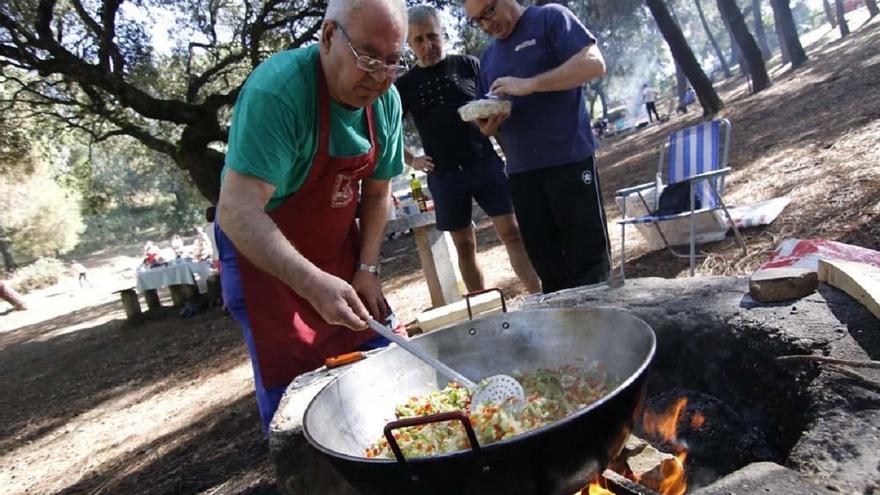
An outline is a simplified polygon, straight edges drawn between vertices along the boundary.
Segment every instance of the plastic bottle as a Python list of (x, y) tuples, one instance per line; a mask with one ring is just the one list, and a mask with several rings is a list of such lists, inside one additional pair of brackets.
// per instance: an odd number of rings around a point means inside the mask
[(422, 190), (420, 181), (416, 178), (415, 174), (412, 174), (410, 183), (412, 195), (413, 199), (417, 202), (420, 212), (427, 212), (427, 206), (426, 199)]

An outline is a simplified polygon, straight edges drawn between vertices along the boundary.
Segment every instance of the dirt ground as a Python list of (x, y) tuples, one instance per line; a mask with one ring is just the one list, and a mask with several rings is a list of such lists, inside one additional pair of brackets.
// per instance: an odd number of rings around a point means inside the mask
[[(0, 483), (9, 494), (88, 493), (162, 494), (169, 493), (242, 494), (277, 493), (253, 397), (250, 367), (238, 328), (226, 314), (215, 308), (185, 320), (169, 309), (140, 325), (127, 325), (113, 290), (133, 285), (131, 268), (137, 264), (137, 247), (95, 253), (86, 261), (94, 287), (79, 289), (73, 277), (52, 288), (27, 295), (31, 310), (11, 313), (8, 306), (0, 306)], [(808, 64), (794, 73), (771, 64), (773, 87), (757, 95), (749, 95), (743, 77), (718, 85), (733, 127), (732, 171), (725, 196), (733, 204), (746, 204), (787, 194), (793, 201), (772, 226), (746, 230), (749, 254), (741, 259), (732, 238), (703, 247), (711, 256), (699, 266), (699, 274), (747, 274), (765, 260), (770, 250), (785, 238), (826, 238), (880, 250), (880, 18), (870, 23), (851, 22), (854, 33), (844, 41), (827, 28), (815, 34)], [(605, 142), (598, 158), (615, 258), (619, 263), (619, 212), (612, 202), (613, 190), (650, 180), (656, 168), (656, 151), (669, 132), (700, 121), (694, 110), (688, 116)], [(412, 321), (419, 312), (428, 308), (428, 297), (411, 237), (403, 237), (384, 246), (386, 294), (403, 321)], [(483, 217), (479, 219), (480, 259), (489, 285), (501, 287), (515, 305), (525, 296), (488, 221)], [(629, 249), (626, 265), (628, 276), (684, 277), (687, 265), (663, 252), (651, 252), (637, 242)]]

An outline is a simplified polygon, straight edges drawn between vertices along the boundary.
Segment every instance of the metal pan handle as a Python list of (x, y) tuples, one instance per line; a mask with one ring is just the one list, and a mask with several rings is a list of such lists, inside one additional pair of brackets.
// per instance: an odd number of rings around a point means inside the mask
[(502, 312), (507, 313), (506, 301), (503, 293), (500, 288), (492, 288), (471, 292), (464, 295), (466, 301), (467, 309), (469, 320), (473, 320), (473, 317), (471, 305), (470, 298), (479, 295), (491, 292), (498, 292), (500, 296), (502, 305)]
[[(461, 422), (464, 427), (469, 440), (471, 449), (478, 459), (482, 467), (483, 471), (488, 471), (488, 466), (485, 461), (478, 441), (470, 421), (466, 414), (462, 410), (454, 411), (425, 416), (407, 418), (387, 423), (384, 429), (384, 435), (389, 445), (397, 460), (404, 468), (409, 469), (406, 459), (393, 434), (394, 429), (424, 425), (435, 423), (457, 420)], [(418, 478), (411, 472), (412, 479)]]

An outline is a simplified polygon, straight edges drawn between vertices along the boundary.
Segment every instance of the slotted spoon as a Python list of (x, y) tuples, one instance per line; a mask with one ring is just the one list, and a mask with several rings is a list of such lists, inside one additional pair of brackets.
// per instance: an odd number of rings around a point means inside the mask
[(405, 338), (373, 319), (369, 319), (368, 324), (376, 332), (395, 343), (439, 372), (447, 378), (464, 386), (472, 393), (471, 402), (471, 410), (475, 412), (479, 405), (485, 404), (508, 405), (517, 413), (525, 406), (525, 393), (520, 383), (513, 377), (501, 374), (488, 377), (482, 380), (477, 384), (448, 366), (414, 346)]

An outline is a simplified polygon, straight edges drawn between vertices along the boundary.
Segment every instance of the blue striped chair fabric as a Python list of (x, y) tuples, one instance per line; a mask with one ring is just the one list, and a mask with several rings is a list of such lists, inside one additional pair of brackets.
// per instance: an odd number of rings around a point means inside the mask
[[(674, 132), (669, 136), (667, 185), (687, 180), (692, 176), (723, 169), (722, 140), (722, 120), (715, 120)], [(720, 206), (717, 197), (712, 192), (712, 185), (714, 185), (719, 195), (723, 194), (724, 182), (723, 174), (706, 180), (701, 180), (694, 183), (694, 190), (701, 203), (700, 211), (716, 209)], [(672, 220), (689, 216), (691, 211), (668, 215), (649, 215), (622, 219), (621, 224), (642, 224)]]
[[(729, 150), (730, 124), (726, 119), (718, 119), (674, 132), (669, 136), (667, 179), (666, 183), (671, 184), (691, 180), (695, 176), (725, 169)], [(651, 214), (638, 217), (626, 217), (626, 210), (624, 206), (624, 218), (618, 222), (623, 230), (625, 225), (636, 224), (656, 224), (665, 221), (691, 217), (691, 223), (690, 274), (694, 274), (695, 245), (692, 215), (699, 212), (723, 209), (745, 256), (746, 250), (745, 242), (732, 220), (728, 211), (720, 197), (723, 193), (724, 185), (724, 172), (708, 178), (693, 180), (694, 193), (700, 200), (701, 205), (699, 210), (667, 215), (657, 215)], [(653, 206), (645, 204), (649, 212), (655, 212), (659, 203), (660, 175), (663, 168), (663, 155), (662, 152), (656, 182), (619, 190), (616, 196), (624, 198), (624, 205), (628, 195), (638, 194), (644, 203), (641, 191), (657, 186), (657, 200)], [(684, 257), (670, 247), (660, 232), (669, 252), (676, 256)], [(625, 238), (622, 231), (621, 240), (622, 250), (625, 250)], [(625, 252), (621, 269), (622, 276), (625, 263)]]

